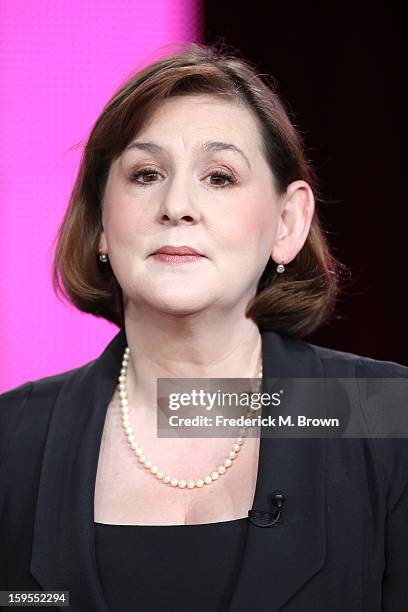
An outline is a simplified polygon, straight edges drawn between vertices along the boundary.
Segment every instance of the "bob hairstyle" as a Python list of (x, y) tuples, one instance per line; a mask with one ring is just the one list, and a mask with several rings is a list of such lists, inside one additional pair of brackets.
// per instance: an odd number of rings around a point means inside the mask
[[(56, 295), (64, 297), (81, 311), (103, 318), (124, 329), (124, 311), (122, 290), (109, 263), (100, 263), (98, 255), (98, 245), (102, 228), (103, 196), (111, 162), (118, 158), (162, 101), (172, 96), (203, 94), (214, 95), (233, 103), (245, 105), (255, 116), (262, 138), (263, 154), (274, 176), (277, 193), (284, 194), (290, 182), (300, 179), (308, 182), (318, 202), (317, 179), (305, 155), (302, 139), (274, 88), (262, 80), (248, 61), (214, 47), (189, 42), (181, 45), (177, 51), (152, 63), (129, 78), (114, 94), (101, 113), (91, 131), (83, 152), (79, 169), (67, 209), (56, 236), (57, 242), (52, 267), (52, 281)], [(332, 315), (339, 292), (341, 272), (345, 267), (331, 253), (315, 209), (308, 236), (302, 248), (293, 261), (285, 265), (285, 274), (276, 274), (276, 267), (270, 258), (260, 278), (255, 295), (247, 305), (246, 316), (253, 319), (260, 328), (268, 328), (285, 335), (301, 338), (320, 327)]]

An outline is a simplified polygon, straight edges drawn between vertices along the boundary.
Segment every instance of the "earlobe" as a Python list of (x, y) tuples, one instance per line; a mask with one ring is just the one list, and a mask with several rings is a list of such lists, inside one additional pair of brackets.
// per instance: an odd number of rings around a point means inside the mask
[(105, 236), (103, 231), (102, 231), (100, 236), (99, 245), (98, 251), (105, 251), (107, 250), (107, 246)]
[[(289, 232), (288, 226), (287, 226), (282, 217), (285, 213), (284, 209), (281, 216), (279, 220), (279, 226), (275, 243), (280, 243), (288, 236)], [(277, 265), (283, 265), (288, 260), (283, 257), (282, 249), (276, 248), (276, 244), (275, 245), (271, 252), (270, 256), (273, 262)]]
[(107, 250), (108, 252), (105, 236), (103, 230), (100, 237), (98, 250), (99, 260), (104, 263), (108, 262), (108, 257)]
[[(271, 257), (272, 262), (276, 265), (276, 272), (280, 274), (282, 274), (285, 270), (285, 265), (284, 265), (286, 261), (283, 257), (278, 257), (276, 261), (274, 257), (272, 252), (270, 257)], [(279, 261), (278, 265), (277, 262), (277, 261)]]

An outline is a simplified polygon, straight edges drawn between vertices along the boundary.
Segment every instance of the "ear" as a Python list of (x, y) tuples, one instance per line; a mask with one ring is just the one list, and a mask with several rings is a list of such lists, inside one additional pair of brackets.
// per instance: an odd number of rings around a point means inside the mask
[(100, 250), (105, 253), (106, 253), (108, 249), (104, 231), (102, 231), (100, 236), (99, 243), (99, 250)]
[(281, 211), (276, 240), (271, 255), (272, 259), (278, 264), (283, 262), (288, 263), (294, 259), (303, 246), (307, 238), (314, 213), (315, 207), (315, 202), (313, 193), (308, 183), (302, 180), (298, 180), (290, 183), (281, 201)]

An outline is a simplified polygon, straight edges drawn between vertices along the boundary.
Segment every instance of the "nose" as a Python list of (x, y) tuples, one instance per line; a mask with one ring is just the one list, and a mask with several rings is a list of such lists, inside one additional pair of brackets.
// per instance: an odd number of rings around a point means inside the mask
[(159, 221), (162, 223), (178, 224), (180, 221), (191, 224), (197, 223), (200, 218), (200, 213), (196, 203), (193, 197), (193, 188), (191, 184), (191, 180), (187, 176), (180, 173), (169, 178), (161, 194), (160, 208), (158, 213)]

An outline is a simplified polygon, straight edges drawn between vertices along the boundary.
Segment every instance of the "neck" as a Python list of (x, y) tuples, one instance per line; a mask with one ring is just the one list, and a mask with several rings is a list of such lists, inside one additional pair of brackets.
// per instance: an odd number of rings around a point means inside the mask
[(147, 314), (133, 309), (129, 301), (125, 315), (125, 328), (130, 354), (127, 378), (127, 387), (128, 397), (144, 411), (156, 410), (157, 378), (258, 378), (261, 361), (262, 341), (258, 326), (254, 321), (245, 317), (243, 313), (232, 313), (229, 318), (210, 319), (201, 313), (182, 317), (155, 312)]

